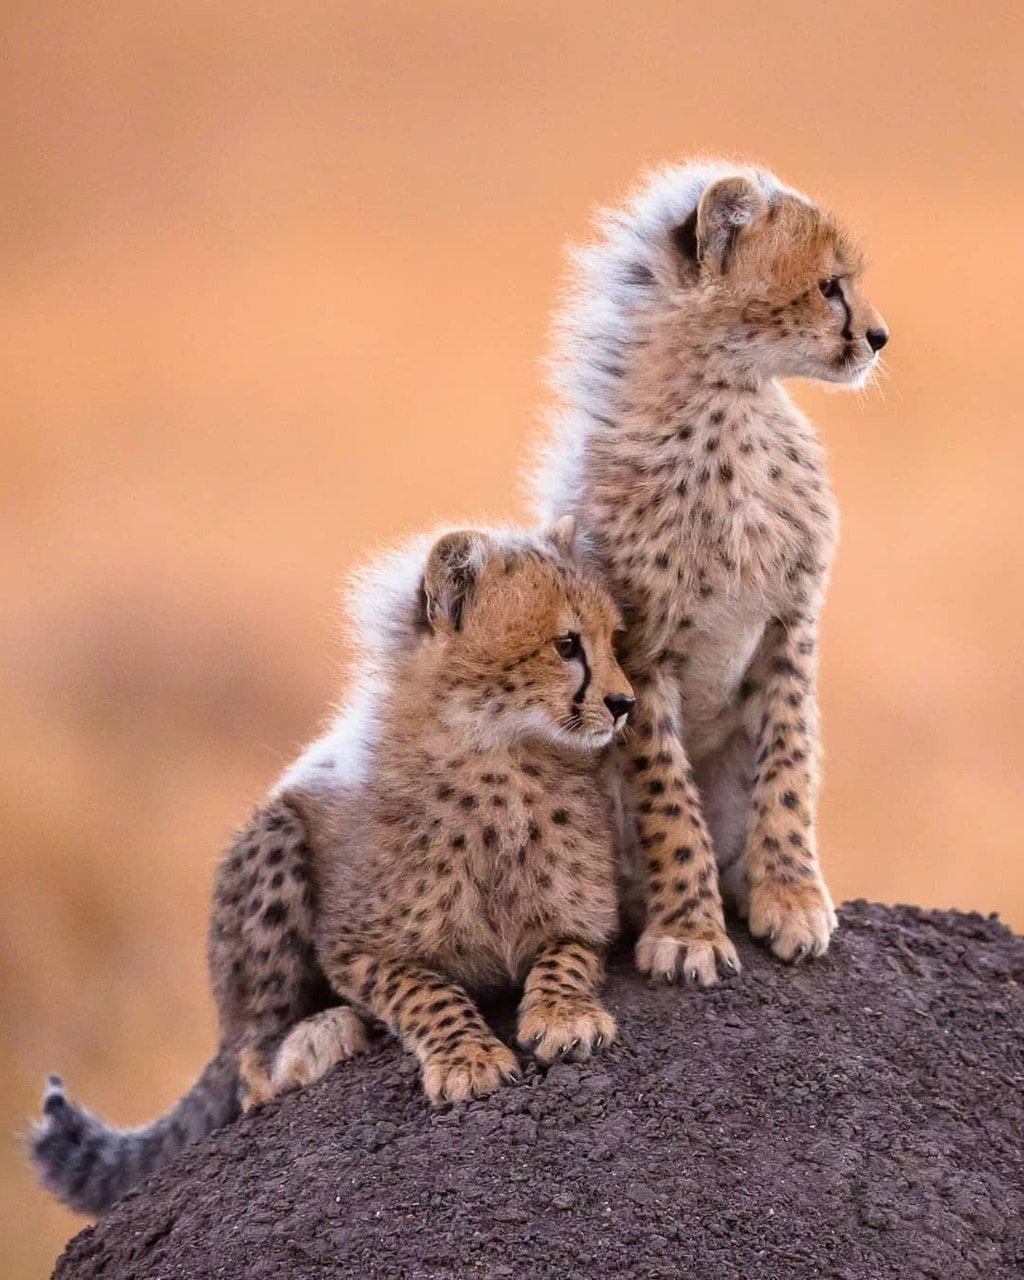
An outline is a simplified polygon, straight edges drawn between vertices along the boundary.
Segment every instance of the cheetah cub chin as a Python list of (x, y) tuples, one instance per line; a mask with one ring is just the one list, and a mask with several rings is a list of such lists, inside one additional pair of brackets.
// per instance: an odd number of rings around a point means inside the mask
[(283, 1091), (310, 1083), (367, 1045), (364, 1018), (385, 1023), (420, 1060), (425, 1091), (433, 1101), (467, 1099), (518, 1076), (517, 1057), (488, 1028), (469, 993), (522, 983), (517, 1040), (544, 1065), (560, 1058), (584, 1060), (614, 1039), (616, 1023), (598, 1001), (604, 949), (618, 922), (615, 831), (605, 749), (624, 726), (634, 698), (612, 650), (620, 614), (576, 549), (571, 519), (542, 533), (456, 532), (393, 554), (365, 574), (352, 602), (362, 649), (356, 693), (325, 735), (306, 751), (228, 850), (217, 873), (209, 938), (209, 965), (220, 1025), (220, 1048), (193, 1086), (169, 1113), (143, 1128), (118, 1131), (69, 1101), (57, 1076), (47, 1081), (43, 1118), (30, 1139), (40, 1180), (70, 1207), (97, 1214), (186, 1145)]
[[(302, 812), (319, 858), (320, 904), (314, 937), (320, 964), (334, 991), (359, 1012), (386, 1025), (420, 1060), (424, 1089), (433, 1101), (470, 1099), (518, 1076), (517, 1058), (487, 1027), (470, 992), (523, 983), (517, 1033), (519, 1044), (546, 1064), (560, 1057), (583, 1061), (613, 1038), (616, 1024), (596, 999), (604, 947), (617, 923), (615, 831), (603, 750), (625, 723), (634, 697), (612, 649), (620, 616), (605, 590), (572, 551), (572, 520), (539, 538), (459, 531), (441, 538), (429, 553), (421, 583), (405, 602), (406, 617), (376, 660), (380, 691), (374, 702), (357, 782), (338, 785), (353, 763), (320, 743), (287, 781), (286, 796)], [(303, 1084), (333, 1059), (319, 1024), (302, 1023), (289, 1033), (269, 1070), (272, 1090)], [(344, 716), (339, 739), (349, 752)]]
[(620, 757), (622, 783), (632, 812), (624, 869), (640, 896), (639, 968), (660, 978), (684, 975), (706, 985), (739, 965), (723, 922), (722, 891), (781, 959), (794, 961), (824, 953), (837, 920), (818, 862), (815, 816), (820, 752), (815, 683), (819, 622), (837, 531), (836, 511), (817, 434), (778, 381), (797, 376), (859, 386), (871, 375), (889, 332), (860, 291), (861, 253), (837, 220), (766, 171), (719, 161), (668, 168), (654, 175), (626, 206), (601, 217), (597, 242), (577, 254), (569, 304), (561, 320), (557, 387), (566, 405), (539, 477), (545, 519), (571, 512), (596, 551), (628, 625), (620, 653), (638, 695), (632, 734)]

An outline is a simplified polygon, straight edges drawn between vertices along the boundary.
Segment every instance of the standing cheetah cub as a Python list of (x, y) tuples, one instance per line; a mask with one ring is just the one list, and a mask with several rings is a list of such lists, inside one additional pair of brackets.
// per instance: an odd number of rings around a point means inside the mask
[(861, 255), (835, 219), (763, 170), (716, 162), (662, 170), (623, 209), (603, 216), (600, 241), (577, 256), (579, 277), (562, 322), (558, 385), (567, 405), (542, 475), (546, 518), (571, 512), (592, 542), (627, 621), (622, 660), (638, 694), (634, 728), (622, 763), (636, 826), (635, 880), (646, 883), (646, 920), (636, 951), (640, 970), (668, 979), (682, 972), (705, 986), (740, 965), (725, 931), (719, 883), (777, 955), (791, 961), (825, 952), (837, 920), (818, 864), (815, 819), (820, 753), (815, 681), (819, 620), (837, 532), (836, 511), (817, 434), (778, 383), (794, 375), (859, 386), (869, 375), (889, 333), (859, 291)]
[(139, 1130), (117, 1131), (68, 1101), (58, 1078), (51, 1078), (31, 1146), (44, 1185), (75, 1209), (97, 1214), (186, 1145), (283, 1090), (307, 1084), (366, 1045), (363, 1017), (383, 1022), (419, 1057), (426, 1093), (436, 1102), (477, 1096), (518, 1075), (517, 1057), (487, 1028), (469, 992), (523, 982), (517, 1032), (520, 1044), (545, 1064), (561, 1056), (582, 1060), (614, 1038), (616, 1024), (598, 1001), (603, 949), (617, 923), (615, 834), (605, 750), (625, 722), (634, 699), (611, 648), (620, 619), (610, 597), (574, 552), (571, 522), (561, 522), (544, 535), (458, 532), (392, 557), (370, 572), (355, 602), (363, 647), (358, 693), (325, 736), (307, 750), (227, 852), (217, 873), (209, 938), (209, 964), (220, 1024), (220, 1048), (197, 1082), (166, 1116)]

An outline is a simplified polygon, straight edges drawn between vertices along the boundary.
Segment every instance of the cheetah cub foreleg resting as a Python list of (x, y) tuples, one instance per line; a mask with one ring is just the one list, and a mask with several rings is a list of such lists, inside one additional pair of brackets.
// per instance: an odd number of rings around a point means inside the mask
[[(519, 1074), (516, 1056), (490, 1029), (473, 1001), (477, 991), (525, 982), (518, 1029), (519, 1043), (545, 1064), (560, 1056), (583, 1060), (612, 1040), (616, 1024), (597, 1000), (604, 948), (617, 922), (615, 831), (605, 759), (616, 732), (624, 727), (633, 696), (611, 646), (620, 617), (605, 590), (574, 553), (571, 522), (540, 536), (463, 532), (446, 535), (432, 548), (419, 581), (411, 584), (375, 657), (378, 688), (364, 732), (366, 751), (358, 786), (335, 786), (331, 743), (320, 744), (290, 780), (285, 796), (303, 811), (323, 868), (322, 912), (317, 924), (317, 956), (335, 991), (367, 1016), (384, 1023), (420, 1061), (425, 1091), (436, 1102), (482, 1095)], [(322, 1028), (322, 1017), (294, 1030), (275, 1059), (278, 1084), (303, 1083), (332, 1060), (331, 1030)]]
[(636, 951), (641, 970), (666, 979), (682, 973), (706, 986), (739, 963), (724, 929), (721, 887), (778, 956), (793, 961), (825, 952), (837, 920), (818, 862), (815, 821), (820, 749), (815, 684), (818, 625), (836, 537), (836, 512), (818, 436), (778, 383), (792, 375), (860, 386), (869, 376), (889, 334), (860, 292), (861, 255), (835, 219), (764, 171), (717, 162), (668, 169), (655, 176), (624, 209), (602, 217), (600, 242), (578, 254), (574, 296), (562, 320), (559, 388), (567, 403), (560, 430), (541, 471), (545, 518), (572, 512), (596, 549), (629, 628), (620, 652), (638, 698), (629, 745), (621, 754), (637, 839), (626, 837), (626, 879), (647, 881), (643, 930)]

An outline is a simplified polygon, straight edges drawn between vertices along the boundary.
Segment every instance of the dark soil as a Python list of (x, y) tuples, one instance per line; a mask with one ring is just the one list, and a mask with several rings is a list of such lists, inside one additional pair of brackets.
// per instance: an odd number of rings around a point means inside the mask
[(835, 946), (826, 960), (792, 971), (743, 940), (744, 974), (717, 990), (651, 989), (621, 964), (613, 968), (607, 1000), (619, 1019), (621, 1041), (588, 1067), (561, 1065), (480, 1102), (432, 1112), (419, 1091), (414, 1063), (388, 1041), (320, 1083), (199, 1143), (73, 1240), (55, 1269), (60, 1280), (205, 1277), (409, 1277), (678, 1277), (711, 1280), (1022, 1277), (1024, 1268), (1024, 942), (992, 918), (854, 903), (845, 908)]

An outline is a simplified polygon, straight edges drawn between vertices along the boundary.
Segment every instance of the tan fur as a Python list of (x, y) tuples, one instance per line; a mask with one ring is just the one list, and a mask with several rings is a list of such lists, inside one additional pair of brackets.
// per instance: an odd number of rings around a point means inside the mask
[(626, 878), (646, 885), (645, 926), (636, 951), (640, 969), (669, 979), (680, 969), (703, 985), (716, 981), (719, 965), (735, 972), (739, 960), (725, 931), (718, 877), (755, 933), (790, 961), (825, 951), (837, 920), (818, 864), (814, 824), (820, 753), (815, 685), (818, 624), (838, 526), (818, 436), (778, 384), (779, 377), (801, 375), (848, 383), (866, 376), (885, 328), (859, 292), (860, 256), (835, 220), (764, 172), (719, 164), (671, 170), (657, 176), (626, 210), (604, 217), (605, 240), (579, 256), (582, 275), (564, 321), (561, 384), (569, 405), (544, 478), (550, 514), (572, 513), (595, 546), (629, 626), (621, 651), (638, 700), (622, 762), (626, 799), (643, 867), (626, 868)]

